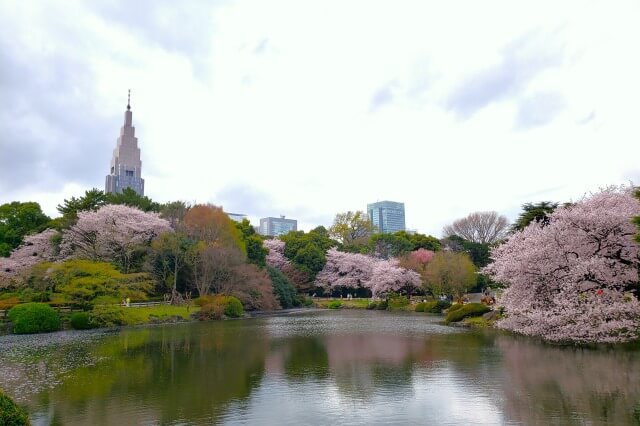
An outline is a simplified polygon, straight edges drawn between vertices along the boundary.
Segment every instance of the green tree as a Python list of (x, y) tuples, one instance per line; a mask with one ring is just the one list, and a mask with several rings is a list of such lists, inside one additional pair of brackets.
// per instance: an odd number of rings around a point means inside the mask
[(21, 244), (25, 235), (42, 231), (47, 227), (51, 220), (48, 216), (43, 213), (39, 204), (35, 202), (19, 202), (15, 201), (0, 206), (0, 256), (4, 257), (9, 256), (10, 252)]
[(461, 252), (467, 253), (474, 264), (477, 268), (481, 268), (487, 265), (490, 261), (490, 250), (491, 244), (474, 243), (456, 235), (452, 235), (442, 240), (442, 245), (448, 250), (460, 253)]
[(328, 249), (336, 245), (336, 242), (330, 239), (326, 230), (324, 227), (318, 227), (307, 233), (303, 231), (292, 231), (285, 235), (279, 238), (285, 242), (284, 254), (294, 265), (297, 269), (306, 273), (309, 281), (312, 281), (317, 273), (323, 268), (326, 262), (325, 254)]
[(417, 233), (410, 234), (405, 231), (399, 231), (393, 234), (395, 235), (404, 238), (410, 241), (413, 246), (412, 251), (417, 250), (421, 248), (433, 251), (437, 251), (441, 250), (441, 244), (439, 240), (435, 237), (428, 235)]
[(75, 223), (77, 219), (77, 212), (91, 210), (95, 211), (106, 204), (107, 204), (107, 195), (102, 191), (94, 188), (85, 192), (84, 196), (78, 198), (72, 197), (69, 199), (65, 199), (63, 203), (57, 206), (57, 210), (63, 216), (62, 227), (67, 227)]
[(341, 242), (344, 246), (361, 245), (365, 245), (369, 236), (373, 233), (375, 228), (369, 219), (366, 213), (362, 211), (355, 212), (349, 211), (345, 213), (338, 213), (335, 218), (333, 224), (329, 229), (329, 235), (333, 238)]
[(386, 234), (374, 234), (369, 239), (369, 251), (376, 256), (385, 259), (396, 257), (409, 252), (413, 250), (413, 245), (406, 235)]
[(285, 309), (300, 305), (297, 297), (297, 293), (295, 287), (281, 271), (268, 265), (267, 270), (272, 282), (274, 292), (283, 308)]
[(160, 204), (150, 199), (149, 197), (140, 195), (131, 188), (128, 187), (124, 189), (122, 193), (110, 193), (106, 195), (107, 203), (110, 204), (121, 204), (137, 208), (146, 212), (152, 211), (153, 212), (160, 212), (161, 208)]
[(177, 227), (182, 221), (184, 217), (191, 207), (188, 203), (181, 201), (174, 201), (160, 205), (160, 211), (161, 217), (162, 217), (170, 222), (172, 228), (176, 229)]
[(522, 205), (522, 211), (512, 226), (512, 231), (519, 231), (524, 229), (532, 222), (540, 222), (543, 226), (549, 223), (548, 216), (558, 207), (558, 203), (547, 201), (543, 201), (534, 204), (532, 203), (527, 203)]
[(264, 247), (262, 238), (257, 233), (249, 221), (245, 218), (242, 222), (234, 222), (236, 227), (240, 232), (246, 248), (248, 261), (260, 267), (266, 267), (266, 257), (269, 251), (266, 247)]

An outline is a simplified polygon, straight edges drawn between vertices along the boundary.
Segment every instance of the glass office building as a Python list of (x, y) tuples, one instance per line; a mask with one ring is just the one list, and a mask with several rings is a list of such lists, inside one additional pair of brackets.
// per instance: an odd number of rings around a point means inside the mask
[(286, 219), (285, 216), (281, 216), (278, 218), (273, 217), (261, 218), (260, 221), (259, 234), (267, 236), (277, 236), (286, 234), (291, 231), (297, 231), (297, 220), (291, 219)]
[(382, 201), (373, 203), (367, 205), (367, 214), (372, 223), (380, 233), (392, 233), (405, 230), (405, 214), (404, 203), (389, 201)]

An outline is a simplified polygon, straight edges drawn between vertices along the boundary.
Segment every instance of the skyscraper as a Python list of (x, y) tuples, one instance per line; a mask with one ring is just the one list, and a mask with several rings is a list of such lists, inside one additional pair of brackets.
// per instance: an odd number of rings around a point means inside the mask
[(367, 213), (369, 218), (372, 223), (380, 233), (393, 233), (399, 231), (405, 230), (405, 216), (404, 203), (389, 201), (374, 202), (376, 203), (367, 204)]
[(297, 231), (297, 220), (291, 219), (286, 219), (285, 216), (280, 216), (280, 218), (270, 217), (260, 219), (259, 234), (267, 236), (277, 236), (286, 234), (291, 231)]
[(124, 118), (124, 124), (121, 129), (120, 134), (117, 140), (117, 144), (112, 156), (110, 172), (106, 177), (105, 193), (121, 193), (125, 188), (129, 187), (142, 196), (144, 195), (144, 179), (141, 178), (141, 170), (140, 149), (138, 146), (138, 141), (135, 135), (135, 129), (132, 125), (132, 114), (130, 104), (130, 90), (129, 93), (127, 107)]

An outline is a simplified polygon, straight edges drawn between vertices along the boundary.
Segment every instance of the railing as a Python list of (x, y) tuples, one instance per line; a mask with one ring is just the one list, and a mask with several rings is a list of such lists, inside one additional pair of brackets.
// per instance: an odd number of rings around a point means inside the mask
[[(151, 302), (131, 302), (128, 307), (134, 308), (141, 307), (146, 307), (164, 305), (168, 305), (170, 302), (160, 301), (155, 301)], [(51, 306), (59, 313), (69, 313), (73, 312), (82, 311), (82, 309), (72, 307), (71, 305), (62, 305), (60, 306)], [(0, 321), (6, 321), (8, 318), (8, 311), (11, 309), (0, 310)], [(120, 303), (114, 306), (122, 306)]]

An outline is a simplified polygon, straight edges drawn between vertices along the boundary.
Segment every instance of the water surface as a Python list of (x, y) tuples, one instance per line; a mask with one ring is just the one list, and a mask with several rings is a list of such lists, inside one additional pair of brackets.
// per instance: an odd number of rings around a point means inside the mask
[(52, 337), (0, 337), (0, 385), (27, 407), (35, 425), (89, 425), (310, 424), (348, 425), (353, 424), (561, 424), (640, 424), (640, 351), (632, 349), (585, 349), (550, 346), (531, 339), (487, 331), (474, 331), (439, 325), (437, 316), (369, 311), (311, 311), (307, 313), (246, 320), (184, 324), (88, 333), (58, 333)]

